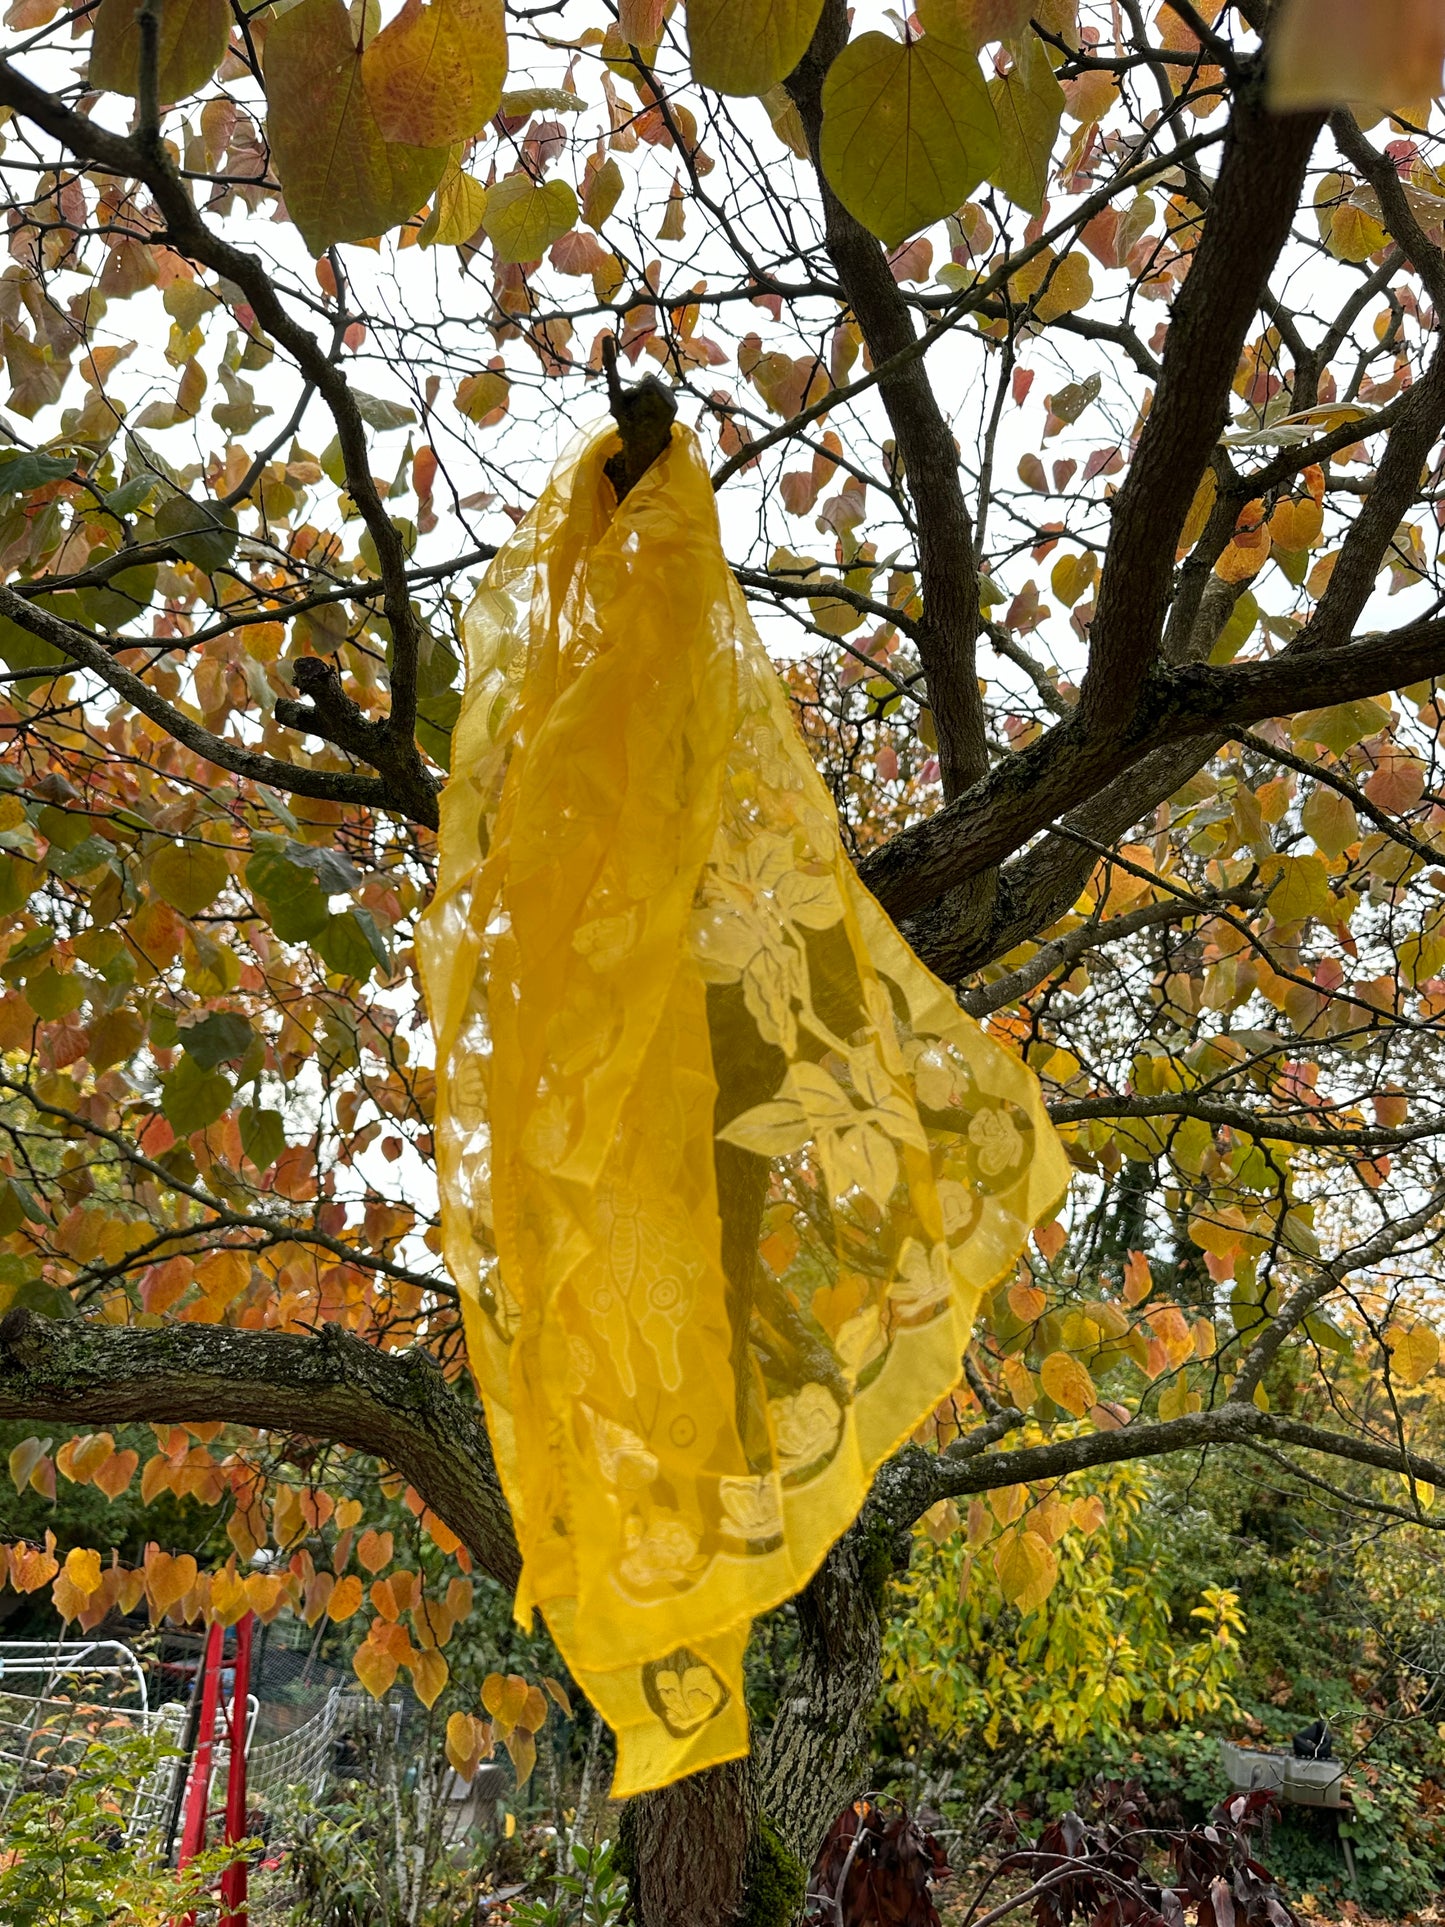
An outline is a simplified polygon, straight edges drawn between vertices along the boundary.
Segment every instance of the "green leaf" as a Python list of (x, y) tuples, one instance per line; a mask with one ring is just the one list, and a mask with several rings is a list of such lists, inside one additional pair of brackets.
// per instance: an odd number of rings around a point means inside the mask
[(71, 475), (76, 467), (72, 458), (49, 456), (37, 453), (13, 451), (0, 457), (0, 496), (28, 492), (47, 483)]
[(238, 522), (235, 512), (214, 502), (194, 500), (182, 494), (171, 497), (161, 505), (153, 521), (157, 538), (168, 540), (182, 558), (210, 574), (223, 567), (235, 552), (238, 539)]
[(849, 43), (830, 68), (824, 84), (821, 159), (829, 181), (848, 210), (891, 248), (925, 226), (955, 211), (999, 161), (999, 126), (974, 52), (933, 33), (906, 45), (872, 31)]
[(184, 916), (195, 916), (208, 907), (230, 880), (230, 867), (225, 853), (211, 846), (194, 843), (165, 847), (151, 860), (148, 879), (154, 892)]
[(399, 14), (374, 38), (362, 57), (361, 68), (368, 101), (384, 139), (427, 147), (464, 141), (481, 132), (500, 106), (508, 61), (504, 0), (432, 0), (424, 7), (419, 0), (407, 0)]
[(217, 1071), (205, 1070), (191, 1055), (184, 1055), (175, 1070), (162, 1081), (162, 1110), (179, 1138), (206, 1128), (227, 1112), (234, 1094), (230, 1081)]
[(1054, 74), (1041, 41), (1031, 32), (1014, 45), (1015, 65), (1006, 75), (998, 76), (988, 84), (988, 93), (997, 117), (1000, 144), (998, 159), (988, 176), (1014, 203), (1032, 214), (1041, 212), (1046, 194), (1052, 152), (1066, 102), (1063, 91)]
[(822, 0), (688, 0), (686, 19), (692, 71), (697, 82), (725, 94), (761, 95), (792, 73), (809, 46), (822, 9)]
[(362, 56), (343, 0), (302, 0), (272, 23), (266, 42), (267, 137), (274, 166), (283, 186), (287, 207), (306, 245), (317, 255), (334, 242), (365, 240), (390, 230), (416, 212), (440, 180), (448, 159), (449, 145), (421, 146), (386, 140), (371, 106), (362, 77)]
[(373, 918), (364, 908), (353, 907), (332, 917), (314, 940), (316, 949), (331, 970), (358, 981), (366, 981), (374, 968), (389, 969), (389, 960), (385, 945)]
[[(162, 104), (178, 101), (202, 87), (224, 59), (233, 17), (227, 0), (158, 0), (159, 23), (158, 96)], [(88, 79), (92, 87), (137, 98), (139, 87), (140, 38), (137, 0), (102, 0), (95, 18)]]
[(283, 847), (259, 847), (247, 863), (246, 884), (268, 911), (275, 934), (286, 942), (309, 940), (325, 927), (330, 915), (328, 896), (315, 874), (291, 860)]
[(264, 1171), (272, 1165), (285, 1147), (284, 1125), (280, 1113), (272, 1109), (248, 1106), (240, 1112), (240, 1131), (243, 1151), (259, 1171)]
[(135, 620), (146, 611), (154, 594), (158, 576), (157, 564), (137, 566), (120, 571), (105, 584), (77, 591), (77, 599), (87, 622), (101, 630), (116, 630)]
[(520, 263), (539, 260), (549, 246), (576, 225), (579, 209), (574, 189), (561, 180), (537, 184), (525, 171), (512, 174), (489, 190), (482, 223), (499, 262)]
[(179, 1039), (184, 1051), (206, 1070), (216, 1070), (221, 1064), (242, 1060), (255, 1040), (257, 1034), (248, 1020), (240, 1014), (232, 1011), (211, 1012), (199, 1022), (179, 1031)]

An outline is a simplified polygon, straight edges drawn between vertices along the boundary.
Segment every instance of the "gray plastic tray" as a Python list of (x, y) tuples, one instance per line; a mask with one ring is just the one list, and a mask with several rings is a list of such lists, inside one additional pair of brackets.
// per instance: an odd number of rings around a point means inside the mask
[(1221, 1762), (1231, 1787), (1241, 1791), (1266, 1790), (1276, 1791), (1283, 1802), (1338, 1809), (1344, 1805), (1344, 1767), (1335, 1761), (1300, 1760), (1281, 1750), (1248, 1748), (1223, 1740), (1220, 1745)]

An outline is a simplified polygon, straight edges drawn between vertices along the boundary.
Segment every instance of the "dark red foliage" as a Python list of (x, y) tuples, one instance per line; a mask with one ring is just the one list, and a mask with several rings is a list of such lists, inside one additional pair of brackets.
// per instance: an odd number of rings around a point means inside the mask
[(900, 1806), (889, 1810), (866, 1798), (848, 1807), (831, 1828), (811, 1875), (808, 1923), (816, 1927), (941, 1927), (931, 1894), (933, 1885), (951, 1875), (944, 1847)]
[[(1088, 1818), (1072, 1811), (1047, 1824), (1036, 1842), (1008, 1853), (998, 1870), (1025, 1874), (1030, 1882), (1029, 1902), (1037, 1927), (1170, 1927), (1296, 1927), (1296, 1920), (1269, 1871), (1254, 1857), (1252, 1841), (1278, 1810), (1270, 1793), (1241, 1794), (1217, 1808), (1208, 1824), (1192, 1828), (1158, 1825), (1141, 1788), (1100, 1781), (1087, 1802)], [(1165, 1860), (1172, 1866), (1173, 1882), (1165, 1886), (1149, 1869)]]

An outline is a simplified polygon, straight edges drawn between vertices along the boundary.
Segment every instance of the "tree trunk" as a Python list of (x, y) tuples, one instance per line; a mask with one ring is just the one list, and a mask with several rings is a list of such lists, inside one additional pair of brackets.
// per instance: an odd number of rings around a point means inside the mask
[(881, 1589), (900, 1559), (896, 1535), (871, 1511), (839, 1543), (796, 1603), (802, 1647), (779, 1714), (767, 1734), (755, 1734), (753, 1757), (704, 1772), (630, 1802), (624, 1825), (636, 1920), (640, 1927), (790, 1927), (802, 1910), (810, 1870), (831, 1822), (861, 1790), (869, 1722), (880, 1681), (881, 1628), (878, 1605)]
[(732, 1927), (744, 1919), (749, 1853), (755, 1822), (754, 1779), (751, 1760), (744, 1759), (706, 1770), (653, 1793), (640, 1795), (629, 1804), (625, 1825), (634, 1912), (639, 1927)]

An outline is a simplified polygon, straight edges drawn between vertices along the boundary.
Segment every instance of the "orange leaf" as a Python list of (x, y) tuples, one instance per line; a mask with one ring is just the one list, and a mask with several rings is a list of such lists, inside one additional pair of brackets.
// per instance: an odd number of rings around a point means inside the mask
[(358, 1541), (356, 1551), (359, 1562), (369, 1573), (376, 1574), (392, 1562), (394, 1543), (392, 1532), (368, 1528)]
[(138, 1453), (133, 1449), (127, 1448), (113, 1453), (94, 1473), (93, 1482), (108, 1500), (113, 1501), (129, 1487), (139, 1463)]
[(353, 1616), (363, 1603), (363, 1589), (361, 1580), (354, 1574), (347, 1574), (337, 1582), (328, 1600), (326, 1610), (330, 1619), (337, 1623), (343, 1622)]

